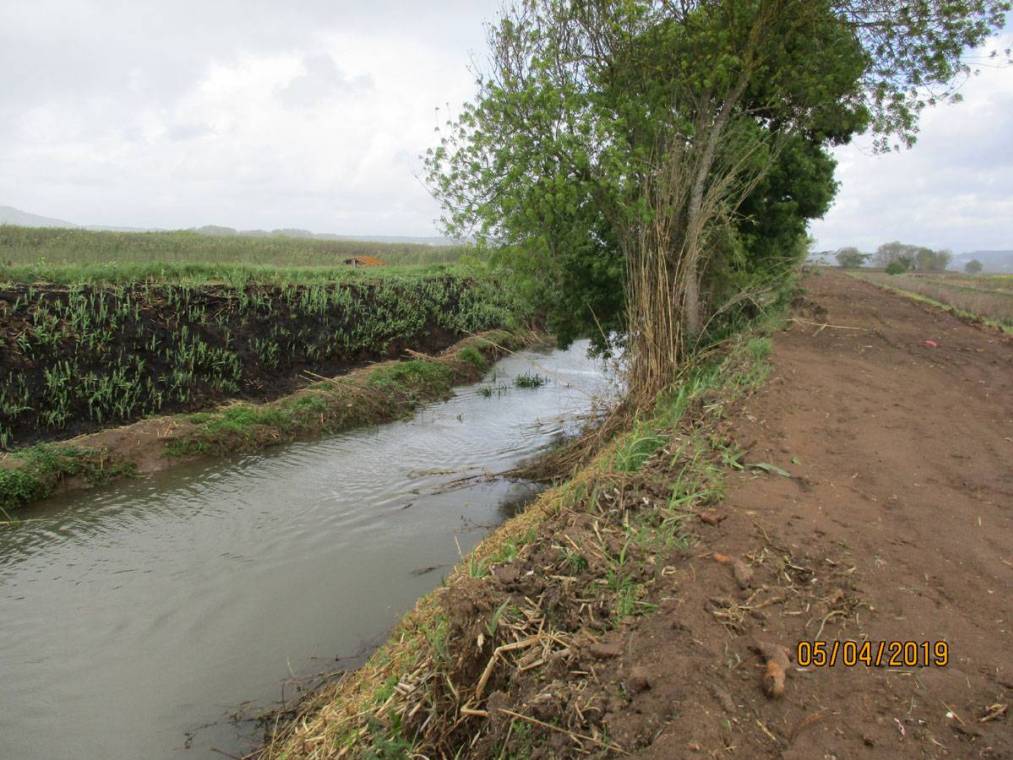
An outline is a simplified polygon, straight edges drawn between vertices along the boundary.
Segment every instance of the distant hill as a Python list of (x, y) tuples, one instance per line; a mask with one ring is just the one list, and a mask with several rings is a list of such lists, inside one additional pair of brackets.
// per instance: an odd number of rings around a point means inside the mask
[[(191, 228), (191, 232), (214, 236), (282, 237), (339, 241), (372, 242), (394, 244), (417, 244), (435, 246), (452, 246), (465, 244), (461, 241), (437, 236), (344, 235), (325, 233), (314, 233), (307, 230), (292, 228), (270, 230), (239, 230), (229, 227), (217, 225), (206, 225), (198, 228)], [(62, 220), (31, 214), (9, 206), (0, 206), (0, 224), (34, 227), (82, 228), (83, 226)], [(168, 231), (160, 228), (148, 228), (94, 225), (84, 225), (84, 229), (95, 231), (126, 232), (153, 232)]]
[(279, 237), (339, 241), (372, 242), (395, 244), (417, 244), (437, 246), (451, 246), (465, 244), (461, 241), (444, 237), (432, 236), (339, 235), (331, 233), (314, 233), (308, 230), (293, 228), (266, 230), (261, 229), (247, 230), (239, 230), (229, 227), (214, 225), (207, 225), (191, 230), (197, 233), (218, 236), (265, 237)]
[(41, 216), (21, 211), (15, 208), (7, 206), (0, 206), (0, 224), (5, 224), (29, 227), (60, 228), (77, 228), (78, 225), (63, 220)]
[(959, 254), (955, 256), (951, 265), (951, 269), (963, 270), (965, 264), (975, 258), (982, 263), (984, 273), (1013, 273), (1013, 250), (982, 250)]

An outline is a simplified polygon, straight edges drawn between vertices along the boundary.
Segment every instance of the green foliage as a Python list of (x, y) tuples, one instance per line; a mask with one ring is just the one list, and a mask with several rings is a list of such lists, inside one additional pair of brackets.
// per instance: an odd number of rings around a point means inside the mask
[(519, 388), (523, 388), (528, 389), (541, 387), (549, 381), (544, 377), (536, 373), (525, 373), (514, 377), (514, 385)]
[(637, 472), (648, 459), (666, 443), (667, 437), (656, 430), (654, 425), (648, 425), (640, 424), (625, 439), (622, 445), (617, 449), (612, 467), (618, 472)]
[(425, 391), (428, 395), (449, 392), (452, 380), (452, 372), (445, 364), (417, 359), (394, 363), (374, 370), (369, 377), (369, 386), (385, 390), (395, 390), (410, 396)]
[(887, 274), (894, 275), (902, 274), (908, 271), (910, 267), (909, 260), (901, 258), (899, 258), (892, 261), (886, 266), (885, 270)]
[(992, 0), (934, 3), (811, 0), (685, 3), (531, 0), (509, 7), (491, 31), (491, 68), (480, 77), (477, 97), (447, 127), (426, 160), (430, 184), (444, 204), (446, 229), (458, 237), (473, 234), (492, 265), (509, 274), (524, 302), (543, 316), (564, 344), (579, 335), (590, 335), (599, 349), (608, 349), (612, 337), (627, 338), (627, 353), (634, 365), (647, 353), (674, 372), (681, 333), (667, 326), (684, 324), (693, 339), (715, 320), (739, 320), (772, 287), (776, 292), (803, 260), (806, 222), (825, 213), (836, 189), (829, 150), (871, 125), (883, 145), (912, 142), (927, 89), (948, 90), (965, 70), (960, 56), (1000, 26), (1009, 3)]
[(81, 477), (93, 484), (99, 484), (135, 472), (135, 466), (114, 460), (103, 450), (82, 448), (66, 445), (43, 444), (21, 450), (12, 455), (12, 467), (0, 467), (0, 509), (16, 508), (48, 496), (54, 492), (61, 480), (71, 477)]
[(879, 266), (889, 269), (891, 265), (897, 264), (890, 273), (897, 273), (905, 271), (936, 272), (945, 271), (953, 257), (949, 250), (934, 250), (926, 247), (907, 244), (896, 241), (880, 245), (876, 252), (875, 260)]
[[(246, 392), (256, 394), (266, 380), (284, 383), (303, 367), (326, 368), (382, 356), (427, 338), (434, 331), (460, 336), (512, 323), (516, 306), (511, 294), (489, 280), (449, 272), (440, 274), (388, 273), (348, 281), (244, 285), (138, 282), (122, 285), (75, 284), (65, 288), (25, 284), (0, 291), (0, 448), (11, 447), (38, 430), (53, 434), (79, 425), (102, 426), (201, 404)], [(479, 368), (486, 366), (480, 352), (464, 350), (461, 357)]]
[(389, 726), (374, 720), (369, 723), (371, 743), (362, 755), (363, 760), (403, 760), (410, 757), (412, 747), (411, 742), (402, 735), (400, 729), (400, 719), (396, 716)]
[(983, 265), (980, 261), (976, 259), (972, 259), (966, 263), (964, 267), (964, 271), (969, 274), (977, 274), (983, 271)]
[(759, 361), (767, 358), (771, 352), (773, 347), (772, 341), (769, 337), (763, 336), (749, 339), (746, 345), (748, 352), (754, 360)]
[(846, 247), (838, 250), (835, 255), (836, 260), (841, 268), (858, 268), (864, 266), (866, 261), (871, 257), (871, 254), (866, 254), (853, 247)]
[(50, 489), (37, 477), (22, 469), (0, 469), (0, 508), (7, 509), (18, 507), (45, 497)]
[(478, 349), (472, 346), (468, 346), (460, 350), (457, 355), (459, 359), (470, 364), (480, 371), (484, 371), (488, 367), (488, 363), (485, 358)]

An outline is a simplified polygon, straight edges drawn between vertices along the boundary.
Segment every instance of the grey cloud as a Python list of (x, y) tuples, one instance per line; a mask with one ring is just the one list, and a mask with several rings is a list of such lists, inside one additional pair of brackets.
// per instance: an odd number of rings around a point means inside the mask
[(965, 102), (939, 106), (925, 114), (919, 139), (912, 150), (881, 156), (872, 155), (865, 140), (838, 150), (840, 191), (834, 206), (825, 219), (812, 225), (818, 249), (831, 249), (853, 244), (870, 251), (883, 242), (896, 239), (927, 246), (949, 248), (958, 252), (979, 249), (1007, 249), (1013, 246), (1013, 69), (987, 69), (964, 86)]
[(353, 77), (347, 77), (330, 56), (324, 52), (303, 57), (304, 73), (296, 77), (285, 86), (279, 90), (279, 97), (289, 105), (301, 107), (311, 106), (335, 95), (353, 94), (373, 89), (373, 79), (368, 75), (360, 75)]
[[(481, 56), (486, 38), (481, 22), (493, 18), (501, 0), (442, 0), (436, 4), (399, 0), (213, 0), (0, 0), (0, 204), (83, 223), (184, 228), (206, 222), (246, 228), (298, 227), (343, 233), (431, 234), (438, 208), (417, 180), (418, 156), (432, 140), (433, 109), (468, 89), (472, 77), (464, 70), (472, 52)], [(894, 237), (953, 249), (1009, 248), (1013, 242), (1013, 86), (992, 88), (996, 76), (1013, 77), (1009, 70), (984, 73), (966, 84), (968, 103), (939, 110), (939, 118), (927, 119), (921, 141), (910, 154), (873, 158), (852, 147), (842, 152), (842, 189), (837, 205), (813, 230), (823, 246), (872, 245)], [(301, 59), (303, 71), (279, 87), (275, 77), (252, 106), (244, 101), (247, 93), (199, 95), (213, 70), (241, 77), (243, 64), (272, 58)], [(389, 69), (381, 70), (372, 50), (342, 51), (333, 40), (342, 36), (383, 46)], [(333, 121), (320, 106), (340, 106), (342, 117)]]

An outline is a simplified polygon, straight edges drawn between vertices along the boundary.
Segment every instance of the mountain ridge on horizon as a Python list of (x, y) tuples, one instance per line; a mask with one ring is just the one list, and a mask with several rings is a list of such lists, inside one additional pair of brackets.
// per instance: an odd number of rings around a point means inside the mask
[(164, 228), (149, 228), (95, 225), (81, 225), (61, 219), (26, 212), (11, 206), (0, 205), (0, 225), (6, 224), (25, 227), (74, 229), (79, 230), (117, 232), (156, 232), (187, 231), (207, 235), (262, 237), (273, 236), (317, 239), (322, 240), (343, 240), (369, 242), (415, 244), (437, 246), (462, 245), (462, 241), (440, 236), (358, 235), (344, 235), (332, 233), (315, 233), (311, 231), (296, 228), (240, 230), (234, 228), (216, 225), (206, 225), (178, 230), (171, 230)]

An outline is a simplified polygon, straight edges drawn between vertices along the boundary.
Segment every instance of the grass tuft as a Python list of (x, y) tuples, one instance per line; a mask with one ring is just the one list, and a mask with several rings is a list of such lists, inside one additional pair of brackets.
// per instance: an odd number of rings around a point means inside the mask
[(536, 373), (525, 373), (514, 378), (514, 385), (519, 388), (524, 388), (528, 389), (541, 387), (547, 383), (549, 380)]

